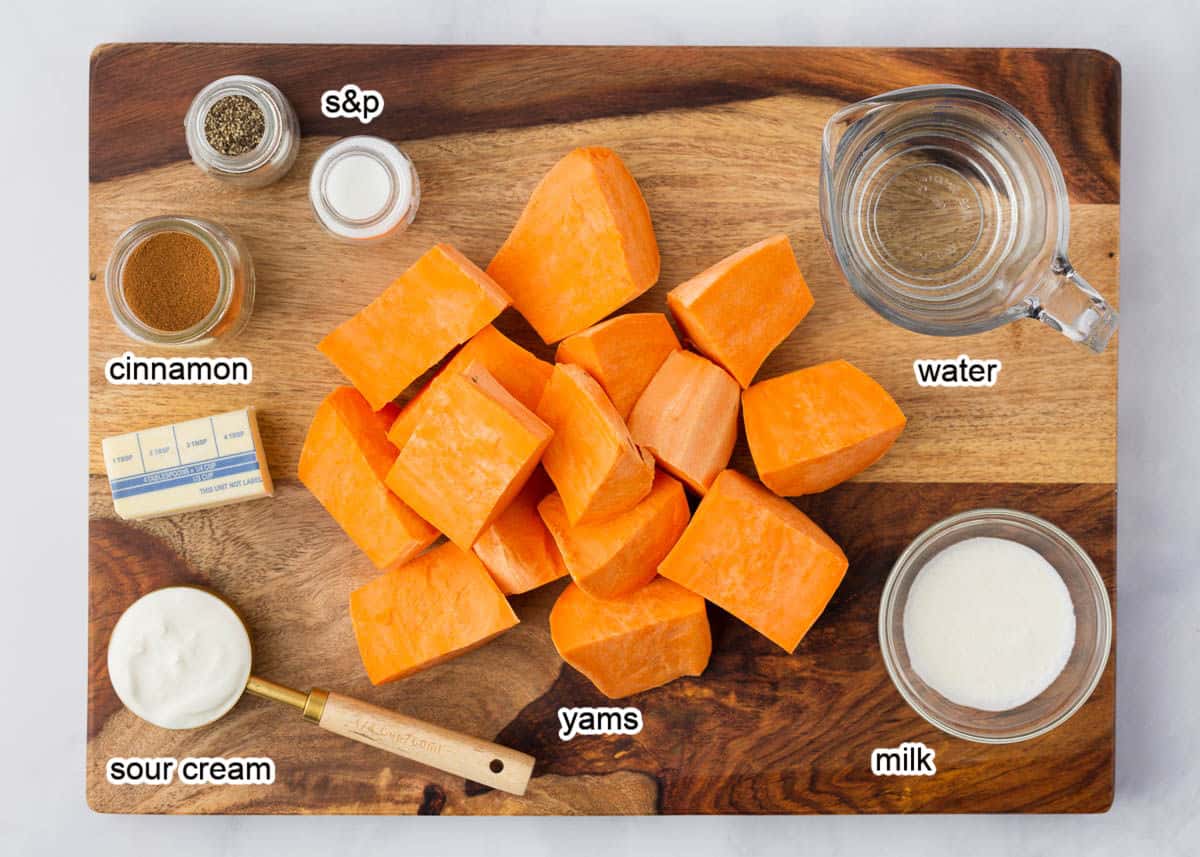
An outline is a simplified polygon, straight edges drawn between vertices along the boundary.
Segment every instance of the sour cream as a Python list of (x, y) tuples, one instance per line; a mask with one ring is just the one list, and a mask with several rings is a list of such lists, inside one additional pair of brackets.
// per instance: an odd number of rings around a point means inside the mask
[(979, 537), (957, 542), (934, 556), (919, 572), (912, 585), (904, 611), (904, 639), (914, 672), (927, 684), (953, 703), (987, 711), (1004, 711), (1021, 706), (1039, 696), (1062, 672), (1074, 647), (1076, 624), (1072, 599), (1062, 578), (1048, 561), (1028, 546), (1002, 538)]
[(193, 587), (169, 587), (146, 594), (127, 609), (118, 620), (110, 640), (107, 655), (108, 669), (113, 688), (126, 707), (140, 718), (167, 729), (190, 729), (212, 722), (232, 708), (242, 694), (251, 672), (251, 646), (248, 632), (234, 610), (216, 595)]

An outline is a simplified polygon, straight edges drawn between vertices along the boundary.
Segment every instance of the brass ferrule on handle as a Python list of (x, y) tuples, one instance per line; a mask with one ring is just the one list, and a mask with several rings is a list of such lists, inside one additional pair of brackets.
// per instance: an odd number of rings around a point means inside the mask
[(308, 693), (302, 713), (305, 720), (319, 725), (324, 714), (325, 706), (329, 696), (329, 692), (318, 688), (314, 688)]
[(314, 688), (307, 693), (252, 675), (247, 683), (246, 691), (257, 696), (288, 705), (301, 711), (304, 718), (313, 723), (319, 724), (328, 698), (328, 691)]

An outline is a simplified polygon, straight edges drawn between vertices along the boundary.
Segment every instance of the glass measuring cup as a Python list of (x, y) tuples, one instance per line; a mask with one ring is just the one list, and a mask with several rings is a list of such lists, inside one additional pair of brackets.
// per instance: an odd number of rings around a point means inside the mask
[(1001, 99), (972, 88), (932, 84), (893, 91), (845, 107), (829, 118), (822, 137), (820, 212), (825, 237), (853, 291), (884, 318), (910, 330), (931, 335), (956, 336), (985, 331), (1020, 318), (1035, 318), (1099, 354), (1117, 329), (1118, 315), (1068, 261), (1069, 201), (1061, 169), (1045, 138), (1023, 115)]

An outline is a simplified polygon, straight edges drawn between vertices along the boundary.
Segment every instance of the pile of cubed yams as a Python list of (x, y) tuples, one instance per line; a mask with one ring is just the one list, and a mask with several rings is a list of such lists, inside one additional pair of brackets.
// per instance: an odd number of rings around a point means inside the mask
[[(363, 663), (373, 684), (394, 680), (480, 645), (519, 622), (506, 598), (571, 575), (550, 616), (551, 637), (561, 656), (611, 698), (623, 697), (705, 669), (712, 647), (705, 598), (715, 603), (791, 653), (827, 605), (849, 564), (839, 545), (784, 497), (820, 492), (858, 473), (883, 455), (903, 429), (906, 418), (885, 390), (850, 363), (834, 361), (751, 384), (762, 363), (807, 314), (814, 302), (785, 235), (772, 236), (723, 260), (668, 293), (668, 306), (691, 349), (684, 349), (663, 313), (609, 315), (651, 287), (659, 276), (659, 254), (647, 206), (634, 179), (614, 151), (598, 147), (573, 150), (547, 173), (485, 272), (449, 245), (437, 244), (363, 310), (330, 333), (318, 346), (355, 386), (337, 389), (319, 406), (298, 463), (301, 480), (384, 575), (351, 593), (350, 612)], [(534, 356), (490, 325), (511, 304), (548, 344), (559, 342), (554, 366)], [(752, 457), (763, 485), (727, 468), (737, 435), (739, 400)], [(401, 409), (392, 403), (410, 384), (461, 345), (437, 375)], [(684, 486), (703, 499), (692, 516)], [(449, 541), (428, 551), (442, 533)]]

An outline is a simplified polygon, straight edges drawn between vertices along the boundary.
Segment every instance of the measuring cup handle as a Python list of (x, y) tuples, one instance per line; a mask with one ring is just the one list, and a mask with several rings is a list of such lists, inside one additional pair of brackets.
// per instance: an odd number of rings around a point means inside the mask
[(1103, 352), (1118, 326), (1119, 315), (1091, 285), (1065, 260), (1060, 260), (1031, 301), (1031, 315), (1069, 338), (1086, 346), (1096, 353)]
[(517, 795), (524, 795), (535, 761), (533, 757), (515, 750), (436, 726), (411, 717), (335, 693), (328, 693), (319, 721), (321, 727), (336, 734), (475, 782)]

